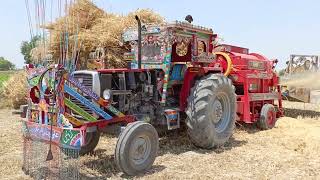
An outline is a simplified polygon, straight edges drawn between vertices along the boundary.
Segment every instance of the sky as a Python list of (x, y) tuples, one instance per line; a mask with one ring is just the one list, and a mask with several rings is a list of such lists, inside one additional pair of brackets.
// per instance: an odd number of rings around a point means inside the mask
[[(194, 24), (212, 28), (218, 35), (224, 39), (224, 43), (250, 48), (250, 52), (254, 52), (262, 54), (269, 58), (275, 58), (279, 59), (278, 69), (285, 68), (285, 63), (289, 58), (290, 54), (299, 54), (320, 55), (320, 0), (195, 0), (109, 0), (92, 0), (93, 2), (106, 11), (118, 13), (122, 14), (126, 14), (139, 8), (150, 8), (165, 17), (167, 21), (184, 20), (184, 17), (189, 14), (193, 16)], [(30, 36), (26, 9), (25, 0), (2, 0), (0, 8), (0, 55), (11, 61), (18, 67), (22, 67), (24, 62), (23, 57), (20, 52), (21, 41), (30, 40)], [(58, 0), (40, 0), (46, 1), (48, 6), (52, 2), (57, 4)], [(29, 0), (30, 4), (35, 1)]]

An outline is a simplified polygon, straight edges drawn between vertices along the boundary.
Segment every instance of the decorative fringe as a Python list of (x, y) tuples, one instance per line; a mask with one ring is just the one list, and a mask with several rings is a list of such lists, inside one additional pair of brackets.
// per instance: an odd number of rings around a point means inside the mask
[(59, 146), (52, 144), (52, 147), (53, 159), (49, 161), (46, 161), (47, 154), (49, 149), (49, 143), (42, 142), (35, 140), (31, 140), (30, 138), (24, 137), (23, 140), (23, 165), (22, 169), (26, 175), (30, 175), (34, 179), (80, 179), (79, 168), (79, 150), (75, 149), (70, 149), (60, 148)]

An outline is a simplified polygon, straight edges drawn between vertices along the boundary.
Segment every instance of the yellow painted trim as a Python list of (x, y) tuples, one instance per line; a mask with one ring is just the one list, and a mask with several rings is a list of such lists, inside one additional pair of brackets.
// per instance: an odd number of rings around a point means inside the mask
[(224, 74), (224, 76), (228, 76), (231, 72), (233, 65), (232, 61), (230, 57), (227, 53), (221, 52), (216, 52), (213, 54), (218, 55), (220, 55), (224, 57), (227, 62), (227, 68)]

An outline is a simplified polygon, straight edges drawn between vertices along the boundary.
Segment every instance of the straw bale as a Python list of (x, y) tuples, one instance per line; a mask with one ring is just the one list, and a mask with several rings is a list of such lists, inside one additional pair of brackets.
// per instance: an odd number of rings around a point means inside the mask
[[(60, 58), (61, 52), (60, 50), (66, 40), (68, 41), (68, 51), (67, 60), (75, 56), (75, 49), (80, 50), (80, 60), (84, 61), (89, 58), (89, 53), (96, 50), (94, 49), (101, 47), (106, 49), (106, 55), (105, 59), (107, 63), (107, 68), (121, 67), (125, 65), (123, 58), (123, 53), (128, 51), (128, 47), (123, 45), (121, 35), (126, 28), (136, 26), (136, 21), (134, 17), (135, 15), (139, 16), (143, 23), (150, 24), (160, 24), (164, 22), (164, 18), (150, 9), (139, 9), (126, 15), (121, 15), (103, 11), (91, 2), (87, 0), (78, 0), (76, 3), (69, 7), (68, 14), (65, 16), (59, 18), (54, 22), (44, 27), (50, 31), (48, 39), (50, 46), (49, 50), (56, 61)], [(35, 53), (34, 59), (38, 59), (37, 53)]]
[(20, 107), (20, 105), (22, 105), (26, 104), (27, 89), (28, 89), (26, 81), (26, 73), (23, 71), (19, 72), (18, 72), (12, 76), (9, 80), (4, 83), (3, 90), (1, 93), (1, 95), (5, 104), (10, 106), (16, 109)]

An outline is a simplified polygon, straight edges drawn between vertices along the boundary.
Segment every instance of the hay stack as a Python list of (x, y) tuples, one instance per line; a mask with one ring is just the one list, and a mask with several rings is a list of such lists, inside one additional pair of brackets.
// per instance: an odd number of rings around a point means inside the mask
[(45, 59), (48, 53), (48, 42), (46, 41), (38, 41), (35, 48), (33, 48), (30, 52), (30, 54), (34, 63), (37, 64)]
[(50, 45), (49, 52), (52, 52), (53, 58), (57, 61), (60, 57), (60, 48), (64, 41), (65, 43), (64, 32), (68, 32), (68, 48), (67, 59), (74, 57), (75, 49), (81, 49), (80, 59), (83, 64), (89, 56), (89, 53), (93, 51), (98, 47), (106, 48), (106, 56), (107, 68), (121, 67), (124, 65), (123, 58), (123, 53), (128, 50), (121, 42), (121, 35), (126, 28), (136, 26), (136, 21), (134, 17), (136, 14), (141, 18), (143, 23), (149, 23), (160, 24), (164, 22), (164, 18), (149, 9), (142, 9), (132, 12), (127, 15), (119, 15), (112, 13), (105, 12), (87, 0), (79, 0), (69, 8), (68, 15), (57, 19), (54, 23), (50, 24), (45, 27), (50, 31), (50, 36), (48, 41)]
[(27, 91), (26, 74), (24, 71), (20, 71), (22, 72), (18, 72), (14, 75), (7, 81), (4, 83), (3, 90), (1, 93), (1, 97), (3, 98), (4, 105), (7, 105), (12, 107), (16, 109), (20, 107), (20, 105), (23, 105), (27, 103), (27, 98), (26, 100), (27, 95)]

